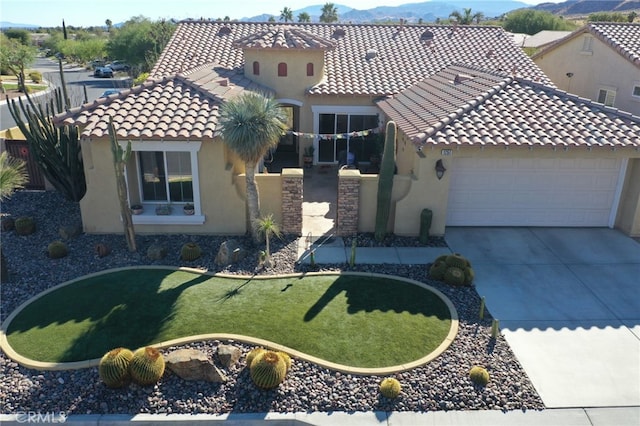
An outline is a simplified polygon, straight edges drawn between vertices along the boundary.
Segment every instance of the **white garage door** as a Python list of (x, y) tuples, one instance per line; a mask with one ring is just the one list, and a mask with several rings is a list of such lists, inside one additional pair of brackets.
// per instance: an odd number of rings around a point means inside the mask
[(447, 226), (608, 226), (614, 202), (621, 163), (620, 159), (490, 159), (454, 158), (453, 163), (447, 214)]

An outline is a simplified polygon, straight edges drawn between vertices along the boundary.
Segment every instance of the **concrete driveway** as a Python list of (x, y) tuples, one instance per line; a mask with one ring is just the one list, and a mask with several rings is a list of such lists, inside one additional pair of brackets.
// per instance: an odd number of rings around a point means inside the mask
[(615, 230), (602, 228), (460, 228), (446, 229), (446, 239), (451, 249), (464, 255), (471, 261), (476, 273), (476, 285), (479, 295), (486, 297), (487, 307), (495, 318), (499, 319), (502, 332), (530, 378), (547, 407), (591, 407), (640, 406), (640, 243)]

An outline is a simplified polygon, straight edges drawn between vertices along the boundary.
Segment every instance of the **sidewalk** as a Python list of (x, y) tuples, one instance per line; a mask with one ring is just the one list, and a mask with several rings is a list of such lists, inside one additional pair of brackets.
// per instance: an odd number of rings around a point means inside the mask
[[(421, 413), (407, 412), (362, 412), (350, 413), (342, 412), (320, 413), (266, 413), (211, 415), (116, 415), (72, 415), (66, 418), (49, 418), (50, 423), (62, 423), (86, 426), (115, 426), (133, 423), (137, 426), (170, 425), (190, 425), (219, 424), (227, 426), (303, 426), (307, 425), (322, 426), (443, 426), (473, 425), (480, 426), (618, 426), (637, 426), (640, 422), (640, 407), (617, 408), (551, 409), (540, 411), (513, 411), (504, 413), (500, 411), (442, 411)], [(4, 425), (20, 425), (28, 422), (29, 413), (17, 415), (0, 415), (0, 423)], [(32, 422), (37, 422), (37, 413), (33, 413)], [(42, 417), (48, 413), (40, 413)]]

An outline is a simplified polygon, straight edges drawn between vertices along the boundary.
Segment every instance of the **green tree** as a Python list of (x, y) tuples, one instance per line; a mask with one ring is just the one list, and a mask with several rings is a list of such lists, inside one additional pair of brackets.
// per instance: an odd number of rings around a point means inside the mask
[(280, 13), (280, 20), (285, 22), (293, 21), (293, 13), (290, 7), (284, 7), (282, 11)]
[(311, 22), (311, 18), (309, 14), (306, 12), (302, 12), (298, 14), (298, 22), (302, 22), (307, 23)]
[(25, 82), (25, 70), (34, 62), (36, 55), (36, 50), (34, 47), (25, 45), (15, 39), (8, 39), (3, 33), (0, 37), (0, 68), (7, 70), (14, 74), (18, 79), (18, 84), (21, 91), (26, 91)]
[(270, 148), (277, 146), (280, 137), (287, 129), (285, 112), (275, 100), (255, 92), (247, 92), (223, 104), (220, 114), (221, 135), (224, 142), (245, 164), (247, 203), (248, 227), (255, 242), (259, 242), (259, 237), (254, 225), (260, 216), (260, 207), (258, 186), (255, 177), (255, 171), (259, 162)]
[(112, 30), (110, 39), (107, 44), (107, 53), (111, 59), (116, 59), (123, 60), (137, 68), (139, 72), (147, 72), (152, 69), (159, 56), (171, 37), (176, 28), (175, 24), (170, 21), (162, 20), (153, 22), (143, 16), (138, 16), (127, 21), (122, 27)]
[(67, 30), (64, 19), (63, 18), (62, 25), (63, 33), (63, 37), (66, 41), (68, 39), (68, 35)]
[(106, 28), (107, 26), (107, 31), (110, 32), (111, 32), (112, 27), (112, 23), (111, 19), (106, 19), (105, 22)]
[(319, 21), (325, 23), (332, 23), (338, 21), (338, 14), (337, 9), (333, 3), (326, 3), (322, 8), (322, 12)]
[(634, 10), (627, 15), (627, 21), (630, 23), (634, 22), (635, 19), (638, 15)]
[(597, 12), (598, 13), (593, 13), (588, 16), (588, 22), (628, 22), (628, 16), (621, 13)]
[(268, 19), (268, 23), (269, 22), (271, 23), (276, 22), (275, 18), (274, 16), (270, 16)]
[(4, 33), (7, 38), (19, 41), (22, 45), (31, 46), (31, 36), (28, 30), (20, 29), (7, 29)]
[(455, 11), (450, 14), (448, 18), (454, 18), (458, 24), (463, 25), (471, 25), (474, 21), (478, 24), (484, 16), (482, 12), (472, 13), (472, 8), (464, 8), (462, 13)]
[(510, 32), (519, 33), (525, 33), (531, 35), (535, 34), (543, 30), (572, 30), (576, 28), (576, 25), (570, 23), (548, 12), (529, 9), (522, 9), (509, 13), (506, 17), (503, 23), (504, 29)]

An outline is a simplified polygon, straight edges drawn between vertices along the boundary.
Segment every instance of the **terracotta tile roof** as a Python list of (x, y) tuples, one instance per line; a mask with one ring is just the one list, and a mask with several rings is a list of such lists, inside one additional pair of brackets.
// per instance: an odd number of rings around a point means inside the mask
[(235, 41), (232, 45), (241, 49), (248, 48), (273, 49), (316, 49), (329, 50), (335, 47), (334, 42), (316, 34), (311, 33), (301, 28), (291, 26), (287, 25), (274, 27), (260, 32), (251, 34)]
[(53, 121), (60, 124), (73, 124), (83, 126), (82, 137), (108, 138), (108, 117), (112, 117), (119, 138), (174, 139), (192, 139), (213, 138), (218, 120), (218, 107), (224, 100), (236, 96), (244, 90), (259, 91), (269, 93), (265, 88), (254, 83), (240, 74), (227, 70), (221, 70), (209, 64), (198, 67), (187, 73), (149, 80), (141, 85), (107, 98), (101, 98), (56, 116)]
[(565, 147), (573, 146), (598, 147), (631, 147), (640, 148), (640, 117), (534, 82), (474, 67), (454, 65), (392, 98), (377, 103), (389, 118), (397, 122), (399, 128), (420, 148), (426, 144), (495, 146), (540, 146)]
[[(495, 70), (515, 71), (525, 78), (552, 84), (534, 62), (522, 52), (502, 28), (486, 26), (431, 26), (405, 25), (401, 27), (386, 25), (344, 24), (290, 23), (287, 30), (290, 34), (303, 33), (313, 35), (313, 40), (329, 41), (336, 47), (325, 52), (326, 78), (319, 84), (309, 89), (308, 93), (314, 95), (337, 95), (341, 94), (379, 96), (397, 93), (426, 78), (453, 63), (462, 62), (476, 65)], [(182, 21), (150, 74), (155, 77), (169, 75), (196, 67), (204, 63), (216, 63), (227, 69), (243, 69), (244, 59), (242, 50), (234, 45), (250, 42), (253, 36), (259, 38), (278, 31), (282, 24), (267, 23), (201, 21)], [(308, 44), (311, 36), (305, 36)]]
[(640, 68), (640, 23), (599, 23), (590, 23), (572, 33), (566, 37), (559, 40), (553, 43), (533, 56), (534, 59), (544, 54), (569, 40), (586, 33), (589, 33), (603, 42), (608, 45), (636, 66)]

